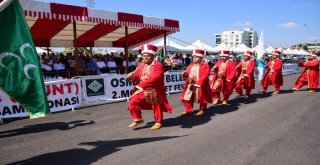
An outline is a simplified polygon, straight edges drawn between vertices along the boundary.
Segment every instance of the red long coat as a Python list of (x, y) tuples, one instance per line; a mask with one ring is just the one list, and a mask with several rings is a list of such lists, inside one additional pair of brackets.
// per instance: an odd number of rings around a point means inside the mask
[[(198, 89), (198, 103), (210, 103), (214, 100), (212, 100), (212, 96), (211, 89), (209, 84), (210, 66), (206, 63), (202, 62), (200, 65), (198, 73), (198, 81), (195, 82), (194, 86), (200, 87)], [(189, 84), (190, 83), (188, 78), (192, 67), (193, 67), (194, 63), (193, 62), (187, 67), (186, 72), (186, 74), (184, 78), (186, 78), (185, 84), (183, 89), (182, 94), (180, 98), (181, 102), (183, 102), (183, 96), (184, 96)]]
[[(261, 82), (261, 85), (265, 85), (266, 81), (266, 79), (269, 73), (271, 73), (271, 84), (275, 86), (282, 86), (283, 84), (283, 80), (282, 71), (283, 63), (281, 59), (274, 59), (275, 62), (272, 68), (271, 69), (271, 64), (273, 60), (270, 60), (266, 66), (267, 71), (263, 78)], [(273, 70), (272, 74), (271, 71), (271, 70)]]
[[(222, 88), (222, 93), (224, 94), (231, 95), (235, 85), (236, 66), (236, 65), (232, 60), (228, 60), (227, 65), (226, 63), (226, 68), (225, 77), (223, 78), (221, 82)], [(218, 76), (219, 66), (221, 65), (222, 61), (223, 60), (218, 60), (214, 66), (214, 74), (210, 83), (210, 86), (213, 86), (214, 82), (217, 80)], [(212, 88), (212, 92), (215, 92), (214, 88), (213, 90)], [(229, 82), (225, 80), (230, 80), (230, 82)]]
[(312, 60), (309, 60), (303, 63), (299, 63), (298, 66), (302, 67), (306, 67), (305, 68), (298, 78), (295, 84), (297, 84), (299, 80), (302, 81), (308, 81), (308, 84), (310, 88), (317, 88), (319, 84), (319, 61), (316, 59)]
[[(249, 76), (244, 77), (244, 82), (243, 87), (246, 89), (254, 89), (255, 87), (254, 73), (256, 62), (252, 60), (249, 60), (249, 62), (246, 69), (246, 73), (245, 74)], [(244, 62), (240, 61), (237, 66), (237, 70), (236, 77), (237, 82), (239, 82), (239, 80), (238, 80), (241, 74), (242, 68), (242, 63)]]
[[(132, 93), (134, 93), (137, 89), (138, 88), (144, 89), (150, 87), (155, 89), (158, 96), (163, 104), (159, 105), (161, 106), (161, 110), (165, 112), (173, 112), (173, 110), (168, 101), (166, 95), (165, 91), (164, 78), (164, 70), (163, 65), (159, 62), (153, 62), (153, 63), (150, 70), (151, 71), (151, 75), (149, 79), (142, 82), (140, 82), (140, 78), (145, 64), (141, 63), (137, 68), (137, 69), (134, 73), (134, 78), (130, 80), (134, 82), (135, 82), (135, 88), (134, 88)], [(142, 109), (153, 109), (151, 104), (143, 105)]]

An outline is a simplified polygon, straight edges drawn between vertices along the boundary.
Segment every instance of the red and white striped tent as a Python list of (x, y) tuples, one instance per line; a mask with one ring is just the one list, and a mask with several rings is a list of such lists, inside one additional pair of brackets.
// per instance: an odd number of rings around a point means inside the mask
[(116, 12), (62, 4), (31, 0), (19, 0), (24, 11), (25, 17), (33, 38), (35, 45), (39, 47), (70, 47), (75, 46), (73, 42), (76, 39), (76, 47), (125, 47), (127, 41), (129, 48), (137, 46), (154, 40), (179, 31), (179, 21), (175, 20), (158, 18), (120, 12)]

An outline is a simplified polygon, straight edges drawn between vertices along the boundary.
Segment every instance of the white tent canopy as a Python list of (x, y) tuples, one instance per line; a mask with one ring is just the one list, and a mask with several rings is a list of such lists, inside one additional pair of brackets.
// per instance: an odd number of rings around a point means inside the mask
[(214, 48), (211, 46), (210, 46), (199, 39), (199, 40), (196, 41), (190, 45), (186, 47), (185, 48), (185, 49), (190, 51), (196, 48), (198, 49), (202, 49), (208, 52), (214, 52)]
[(215, 48), (214, 46), (213, 52), (217, 53), (218, 51), (223, 50), (230, 50), (226, 44), (225, 43), (221, 43), (221, 44), (216, 46)]
[(285, 48), (279, 47), (278, 46), (277, 50), (282, 52), (284, 49)]
[(303, 49), (300, 49), (299, 51), (300, 55), (309, 55), (311, 54)]
[[(185, 51), (185, 48), (182, 46), (176, 43), (170, 39), (167, 38), (166, 41), (166, 51), (178, 52), (182, 52)], [(164, 45), (164, 39), (162, 39), (157, 42), (153, 44), (158, 47), (163, 47)]]
[[(259, 48), (259, 45), (258, 45), (253, 48), (251, 48), (251, 51), (256, 51), (257, 52)], [(265, 50), (265, 49), (264, 48), (264, 50)]]
[(248, 50), (252, 50), (244, 44), (242, 44), (240, 45), (231, 51), (233, 51), (235, 53), (242, 53)]
[(266, 47), (266, 52), (267, 54), (271, 54), (273, 50), (274, 50), (276, 49), (271, 46), (270, 45), (267, 49)]
[(294, 55), (295, 53), (293, 49), (289, 48), (286, 49), (282, 52), (287, 55)]

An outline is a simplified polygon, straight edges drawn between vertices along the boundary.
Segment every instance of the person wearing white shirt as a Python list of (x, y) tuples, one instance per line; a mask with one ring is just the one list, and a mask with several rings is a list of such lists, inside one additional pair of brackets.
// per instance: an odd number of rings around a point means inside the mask
[(116, 72), (117, 67), (116, 62), (112, 59), (114, 58), (110, 58), (110, 59), (107, 64), (107, 66), (109, 70), (110, 71), (114, 72), (115, 71)]
[(107, 65), (108, 68), (116, 68), (117, 66), (115, 62), (116, 61), (111, 60), (113, 61), (109, 61)]
[(54, 73), (52, 73), (53, 68), (51, 67), (53, 66), (48, 64), (48, 60), (43, 60), (43, 63), (41, 63), (41, 67), (44, 77), (45, 80), (49, 80), (53, 78), (54, 77)]
[(99, 72), (104, 73), (108, 72), (107, 71), (106, 66), (107, 68), (107, 66), (104, 61), (101, 60), (101, 59), (98, 59), (97, 63), (96, 61), (96, 64), (99, 70)]
[(134, 71), (134, 70), (136, 67), (136, 63), (134, 59), (132, 59), (134, 58), (130, 59), (129, 64), (130, 71)]
[(61, 60), (56, 60), (54, 64), (53, 63), (53, 67), (54, 71), (58, 71), (57, 72), (58, 77), (60, 77), (60, 76), (64, 78), (66, 78), (66, 69), (65, 64), (63, 64)]

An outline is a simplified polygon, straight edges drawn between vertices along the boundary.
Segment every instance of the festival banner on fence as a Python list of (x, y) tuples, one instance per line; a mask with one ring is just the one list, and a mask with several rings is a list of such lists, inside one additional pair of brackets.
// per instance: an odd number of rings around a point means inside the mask
[(106, 84), (107, 95), (108, 95), (110, 99), (115, 100), (121, 100), (125, 99), (125, 100), (131, 96), (131, 90), (133, 90), (134, 84), (135, 83), (131, 82), (127, 79), (127, 75), (119, 75), (113, 74), (115, 75), (110, 75), (110, 76), (106, 78), (107, 83)]
[(78, 107), (79, 107), (82, 101), (81, 88), (81, 79), (68, 79), (70, 80), (66, 80), (47, 82), (45, 83), (46, 89), (46, 93), (48, 97), (48, 102), (50, 110), (50, 112), (54, 112), (68, 110)]
[(283, 69), (282, 71), (283, 75), (286, 75), (298, 73), (301, 71), (299, 67), (295, 64), (284, 64), (282, 69)]
[(0, 90), (0, 118), (6, 118), (23, 117), (28, 117), (29, 115), (28, 111), (27, 111), (15, 100), (8, 95), (4, 92)]
[[(90, 76), (85, 76), (78, 79), (72, 79), (66, 80), (45, 82), (46, 90), (50, 111), (53, 112), (68, 110), (73, 108), (90, 106), (127, 100), (131, 95), (131, 90), (135, 87), (133, 83), (127, 80), (127, 75), (109, 74), (104, 75)], [(4, 92), (0, 91), (0, 118), (27, 117), (29, 114), (22, 106)], [(165, 73), (164, 77), (166, 92), (171, 93), (181, 92), (183, 89), (185, 81), (182, 76), (180, 71), (170, 71)], [(283, 74), (286, 75), (300, 72), (300, 68), (293, 64), (285, 64), (283, 67)]]
[(164, 76), (165, 86), (167, 94), (168, 93), (173, 93), (180, 92), (182, 91), (184, 87), (185, 81), (181, 74), (182, 71), (169, 71), (171, 72), (166, 72)]
[[(48, 102), (50, 110), (50, 112), (55, 112), (69, 110), (73, 108), (79, 107), (82, 101), (81, 88), (81, 80), (79, 79), (68, 79), (70, 80), (53, 81), (49, 82), (45, 82), (46, 94), (48, 98)], [(26, 117), (29, 116), (28, 112), (15, 100), (9, 97), (5, 92), (1, 91), (0, 92), (0, 118)]]
[[(82, 77), (83, 90), (83, 97), (84, 101), (82, 106), (99, 105), (97, 104), (109, 103), (127, 100), (131, 95), (131, 91), (135, 84), (127, 79), (127, 75), (111, 74), (105, 74), (107, 75), (91, 76), (86, 76)], [(185, 81), (182, 77), (180, 71), (175, 71), (171, 72), (166, 72), (164, 76), (165, 85), (167, 93), (181, 92), (183, 89)]]
[(101, 102), (105, 102), (111, 98), (107, 96), (106, 93), (107, 92), (105, 88), (106, 84), (106, 75), (100, 75), (98, 76), (86, 76), (82, 77), (82, 83), (83, 101), (84, 101), (82, 106), (91, 105), (96, 105), (97, 103), (100, 104)]

